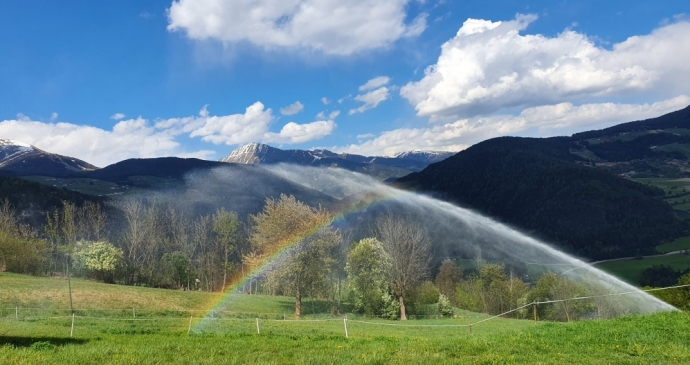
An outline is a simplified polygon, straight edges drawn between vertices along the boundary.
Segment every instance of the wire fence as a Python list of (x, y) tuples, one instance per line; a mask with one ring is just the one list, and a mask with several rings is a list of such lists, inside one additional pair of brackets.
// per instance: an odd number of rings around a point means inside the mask
[[(161, 333), (166, 329), (172, 332), (190, 334), (199, 332), (246, 333), (261, 334), (262, 329), (268, 329), (275, 333), (303, 333), (304, 328), (294, 327), (300, 325), (310, 325), (308, 333), (312, 334), (343, 335), (349, 339), (348, 325), (376, 326), (406, 328), (467, 328), (471, 334), (473, 327), (506, 317), (513, 313), (531, 307), (533, 308), (535, 324), (537, 320), (537, 307), (541, 305), (625, 295), (664, 290), (688, 288), (690, 284), (656, 288), (543, 301), (534, 301), (495, 315), (478, 314), (471, 316), (453, 316), (431, 315), (407, 316), (417, 320), (404, 323), (352, 314), (342, 316), (324, 315), (298, 319), (289, 317), (287, 313), (252, 313), (218, 310), (214, 311), (194, 310), (144, 310), (133, 308), (78, 309), (74, 310), (39, 307), (10, 307), (0, 308), (0, 322), (5, 324), (27, 322), (40, 323), (47, 326), (69, 327), (70, 337), (74, 336), (75, 328), (83, 327), (90, 333), (97, 329), (102, 333), (121, 333), (132, 334)], [(144, 327), (122, 326), (122, 324), (148, 324)], [(107, 329), (98, 323), (110, 322)], [(118, 322), (121, 327), (111, 325)], [(435, 320), (447, 321), (443, 323)]]

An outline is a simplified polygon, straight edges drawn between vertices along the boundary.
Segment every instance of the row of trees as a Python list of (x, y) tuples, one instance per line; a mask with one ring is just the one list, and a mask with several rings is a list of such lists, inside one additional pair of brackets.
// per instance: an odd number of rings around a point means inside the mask
[[(530, 287), (503, 265), (478, 261), (477, 270), (465, 272), (448, 260), (442, 263), (433, 283), (429, 280), (431, 254), (429, 241), (424, 230), (408, 218), (388, 214), (374, 220), (369, 236), (353, 243), (350, 234), (333, 227), (331, 214), (323, 209), (308, 206), (292, 197), (283, 195), (277, 199), (268, 198), (262, 211), (242, 221), (236, 213), (220, 209), (211, 214), (188, 217), (170, 205), (152, 200), (122, 200), (106, 207), (88, 202), (79, 207), (64, 201), (62, 209), (50, 213), (42, 230), (20, 224), (9, 204), (0, 204), (0, 270), (36, 274), (61, 274), (71, 265), (77, 275), (112, 283), (225, 292), (229, 287), (251, 294), (295, 296), (295, 316), (302, 316), (302, 300), (306, 297), (330, 302), (334, 312), (339, 312), (344, 298), (358, 313), (406, 320), (408, 315), (434, 304), (442, 315), (453, 315), (452, 306), (476, 312), (500, 314), (536, 301), (549, 301), (596, 294), (592, 287), (587, 288), (568, 279), (551, 273), (544, 274)], [(537, 307), (540, 318), (567, 321), (593, 314), (602, 316), (620, 309), (607, 302), (592, 300), (558, 302)], [(521, 318), (530, 315), (527, 308), (509, 315)]]

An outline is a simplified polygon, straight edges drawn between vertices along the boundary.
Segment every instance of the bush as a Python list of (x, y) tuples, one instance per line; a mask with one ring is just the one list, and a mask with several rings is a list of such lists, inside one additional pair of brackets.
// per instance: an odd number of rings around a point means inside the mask
[(417, 288), (415, 292), (415, 302), (418, 304), (436, 304), (439, 300), (439, 289), (430, 281), (426, 281)]
[(453, 316), (454, 312), (449, 299), (445, 295), (441, 294), (439, 295), (438, 306), (438, 312), (443, 316)]

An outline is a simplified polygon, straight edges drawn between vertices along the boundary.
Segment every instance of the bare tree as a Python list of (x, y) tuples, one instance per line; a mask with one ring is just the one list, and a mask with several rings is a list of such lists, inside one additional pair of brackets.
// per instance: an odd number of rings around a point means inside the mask
[(122, 211), (126, 222), (123, 234), (123, 240), (125, 257), (125, 261), (130, 268), (130, 281), (134, 280), (134, 275), (136, 270), (140, 270), (143, 266), (151, 261), (156, 247), (152, 239), (157, 227), (156, 207), (152, 204), (148, 205), (141, 200), (137, 199), (127, 199), (116, 203), (118, 208)]
[(91, 239), (95, 241), (100, 241), (104, 232), (107, 221), (107, 213), (100, 204), (87, 201), (82, 207), (81, 210)]
[(222, 291), (225, 291), (227, 283), (227, 274), (230, 269), (229, 262), (229, 257), (234, 248), (234, 246), (237, 241), (238, 232), (240, 223), (237, 213), (233, 212), (229, 212), (222, 208), (213, 215), (213, 230), (216, 235), (217, 244), (222, 247), (223, 255), (223, 284)]
[(376, 236), (382, 243), (384, 250), (389, 257), (391, 265), (388, 274), (388, 279), (392, 290), (398, 298), (400, 306), (400, 320), (407, 320), (403, 295), (427, 278), (430, 259), (430, 245), (421, 228), (411, 221), (388, 215), (377, 220), (375, 226)]

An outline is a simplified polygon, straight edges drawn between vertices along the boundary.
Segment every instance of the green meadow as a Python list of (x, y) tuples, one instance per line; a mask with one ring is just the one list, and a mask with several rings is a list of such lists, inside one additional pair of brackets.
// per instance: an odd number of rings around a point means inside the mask
[(690, 255), (678, 254), (664, 256), (648, 257), (637, 259), (628, 259), (604, 262), (593, 266), (615, 276), (625, 281), (637, 286), (640, 280), (642, 271), (647, 268), (657, 265), (664, 265), (669, 266), (676, 270), (683, 270), (690, 269)]
[[(252, 295), (234, 295), (228, 298), (227, 312), (216, 312), (213, 318), (193, 319), (190, 332), (190, 317), (198, 316), (221, 299), (219, 293), (189, 292), (102, 284), (83, 280), (72, 280), (74, 305), (76, 312), (73, 333), (65, 280), (1, 273), (0, 278), (0, 364), (370, 364), (565, 364), (677, 364), (690, 362), (690, 314), (678, 312), (603, 320), (562, 323), (499, 318), (479, 323), (486, 315), (461, 311), (456, 318), (438, 318), (416, 319), (405, 322), (348, 316), (346, 339), (343, 317), (322, 312), (324, 307), (305, 299), (303, 306), (308, 315), (297, 321), (288, 316), (294, 304), (293, 298)], [(15, 313), (14, 307), (34, 307)], [(281, 319), (280, 312), (287, 312), (286, 320)], [(475, 324), (470, 332), (467, 323)]]

